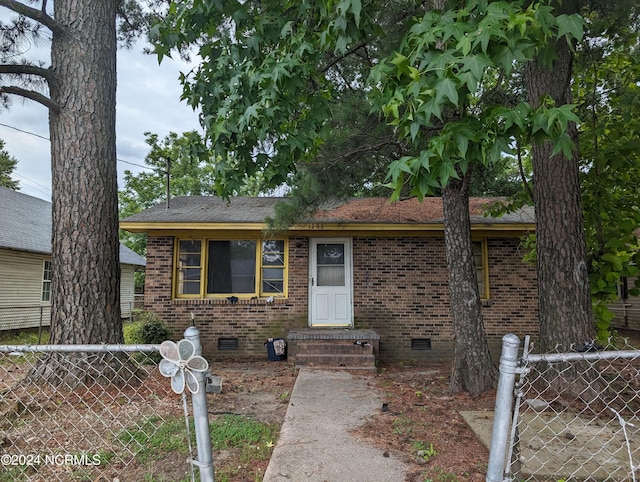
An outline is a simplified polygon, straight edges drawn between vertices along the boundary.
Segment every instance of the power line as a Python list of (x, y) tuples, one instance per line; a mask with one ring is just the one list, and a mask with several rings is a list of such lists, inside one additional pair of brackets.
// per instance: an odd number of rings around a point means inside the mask
[(23, 174), (19, 172), (15, 171), (11, 176), (14, 177), (21, 183), (21, 187), (28, 187), (28, 188), (46, 195), (49, 197), (51, 196), (51, 187), (43, 185), (27, 177)]
[(0, 125), (23, 133), (37, 137), (45, 140), (50, 141), (50, 139), (46, 137), (25, 130), (12, 126), (2, 123), (0, 123)]
[(145, 169), (149, 169), (154, 170), (155, 168), (148, 166), (146, 166), (131, 162), (127, 161), (118, 158), (116, 159), (119, 163), (120, 162), (143, 168)]
[[(12, 126), (0, 122), (0, 126), (6, 127), (26, 134), (34, 136), (47, 141), (50, 141), (50, 139), (35, 133), (31, 132)], [(135, 166), (145, 169), (149, 169), (153, 170), (155, 168), (148, 166), (142, 165), (132, 162), (123, 160), (123, 159), (116, 158), (116, 161), (119, 162), (124, 163)]]

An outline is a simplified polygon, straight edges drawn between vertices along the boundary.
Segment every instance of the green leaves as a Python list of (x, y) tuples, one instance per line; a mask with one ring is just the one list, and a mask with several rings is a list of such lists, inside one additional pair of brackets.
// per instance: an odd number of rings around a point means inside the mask
[(389, 177), (396, 196), (406, 183), (413, 185), (411, 193), (420, 196), (431, 194), (433, 189), (444, 187), (450, 178), (459, 176), (470, 162), (491, 163), (510, 152), (515, 142), (525, 145), (531, 142), (553, 142), (555, 153), (571, 156), (575, 146), (566, 133), (568, 123), (580, 121), (573, 111), (576, 106), (557, 106), (547, 102), (534, 111), (526, 102), (510, 108), (494, 104), (493, 91), (501, 88), (500, 82), (511, 74), (515, 67), (540, 56), (548, 56), (548, 39), (554, 36), (564, 36), (569, 39), (580, 38), (584, 21), (576, 15), (554, 17), (551, 9), (537, 5), (522, 9), (516, 3), (499, 1), (486, 4), (470, 1), (463, 8), (443, 12), (429, 11), (410, 28), (399, 49), (373, 69), (369, 82), (373, 89), (374, 108), (383, 112), (387, 119), (419, 154), (415, 157), (408, 156), (393, 164)]
[(583, 39), (586, 22), (583, 18), (577, 15), (569, 15), (563, 14), (556, 17), (557, 27), (558, 28), (557, 35), (558, 38), (566, 37), (569, 40), (575, 40), (579, 42)]
[[(202, 62), (183, 78), (185, 101), (202, 112), (202, 121), (218, 162), (221, 194), (240, 190), (243, 177), (235, 175), (233, 170), (251, 173), (262, 172), (267, 183), (274, 186), (286, 180), (299, 163), (313, 159), (331, 135), (332, 104), (343, 89), (364, 89), (375, 113), (382, 113), (400, 138), (414, 151), (419, 162), (393, 166), (390, 178), (416, 184), (422, 196), (464, 170), (469, 162), (490, 162), (517, 140), (542, 142), (550, 139), (558, 153), (570, 154), (572, 145), (561, 129), (577, 118), (564, 108), (559, 110), (498, 112), (491, 97), (517, 65), (542, 55), (551, 60), (553, 52), (544, 51), (551, 36), (563, 36), (572, 41), (581, 38), (584, 22), (580, 17), (567, 15), (554, 16), (551, 8), (534, 3), (524, 9), (516, 2), (470, 0), (460, 8), (443, 11), (426, 10), (411, 21), (396, 51), (374, 64), (365, 86), (366, 70), (355, 72), (349, 80), (341, 78), (345, 71), (334, 67), (356, 51), (363, 59), (377, 52), (367, 48), (372, 36), (383, 35), (380, 5), (368, 0), (295, 0), (254, 2), (195, 0), (171, 3), (166, 20), (154, 28), (159, 59), (176, 49), (180, 51), (197, 48)], [(447, 124), (448, 139), (437, 139)], [(473, 122), (474, 130), (466, 128)]]
[(354, 45), (366, 45), (378, 27), (371, 20), (367, 9), (368, 1), (358, 0), (266, 0), (261, 2), (188, 0), (171, 2), (165, 20), (154, 27), (155, 50), (160, 59), (174, 51), (198, 53), (200, 61), (193, 70), (182, 77), (183, 97), (192, 107), (201, 111), (202, 122), (219, 166), (217, 181), (221, 195), (229, 195), (243, 188), (244, 176), (235, 173), (262, 173), (265, 184), (275, 187), (284, 182), (300, 163), (313, 159), (330, 135), (331, 110), (341, 88), (362, 86), (363, 74), (354, 70), (353, 75), (335, 67)]
[[(585, 39), (578, 51), (575, 81), (573, 86), (574, 98), (585, 121), (580, 125), (580, 139), (581, 161), (580, 177), (587, 244), (590, 283), (595, 315), (599, 321), (599, 337), (607, 337), (611, 313), (606, 307), (618, 298), (618, 287), (623, 277), (634, 278), (640, 265), (640, 244), (636, 233), (640, 224), (640, 216), (638, 179), (640, 179), (640, 152), (637, 133), (640, 129), (640, 86), (628, 80), (640, 78), (640, 66), (636, 45), (638, 36), (637, 28), (623, 27), (613, 35), (608, 35), (606, 42), (595, 42)], [(590, 18), (590, 28), (594, 30), (603, 19)], [(602, 28), (612, 28), (606, 24)]]

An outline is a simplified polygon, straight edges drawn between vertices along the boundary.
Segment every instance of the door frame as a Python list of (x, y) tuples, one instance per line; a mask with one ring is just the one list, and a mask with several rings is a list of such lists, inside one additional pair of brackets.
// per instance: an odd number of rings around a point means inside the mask
[[(345, 328), (354, 326), (353, 291), (353, 245), (352, 238), (348, 237), (335, 237), (327, 238), (319, 237), (309, 238), (309, 265), (308, 288), (308, 327), (336, 327)], [(313, 317), (314, 311), (314, 292), (315, 284), (314, 277), (317, 277), (316, 260), (316, 246), (323, 243), (344, 243), (345, 249), (345, 292), (348, 298), (347, 304), (348, 314), (348, 323), (324, 324), (314, 323)]]

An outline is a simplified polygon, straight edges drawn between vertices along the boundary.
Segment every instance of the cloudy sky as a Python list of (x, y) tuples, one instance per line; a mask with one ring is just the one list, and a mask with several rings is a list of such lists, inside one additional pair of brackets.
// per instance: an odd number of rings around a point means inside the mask
[[(164, 59), (159, 67), (156, 57), (143, 54), (141, 45), (129, 50), (120, 49), (118, 53), (117, 92), (117, 148), (119, 187), (122, 187), (124, 170), (138, 172), (142, 169), (136, 165), (143, 165), (148, 148), (144, 141), (144, 132), (154, 132), (162, 138), (171, 132), (181, 133), (199, 128), (197, 114), (183, 102), (179, 101), (181, 89), (178, 79), (179, 71), (189, 71), (189, 66), (178, 60)], [(20, 182), (20, 192), (50, 201), (51, 193), (50, 150), (47, 109), (39, 104), (14, 97), (13, 103), (9, 110), (0, 109), (0, 138), (5, 141), (5, 149), (19, 161), (12, 177)]]

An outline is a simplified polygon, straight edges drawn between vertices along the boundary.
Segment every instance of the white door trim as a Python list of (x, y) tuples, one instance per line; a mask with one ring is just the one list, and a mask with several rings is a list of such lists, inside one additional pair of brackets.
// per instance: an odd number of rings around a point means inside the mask
[[(309, 278), (308, 282), (309, 290), (309, 319), (308, 323), (310, 327), (353, 327), (353, 273), (352, 238), (310, 238), (309, 247)], [(333, 244), (344, 244), (344, 286), (318, 286), (317, 279), (317, 244)]]

